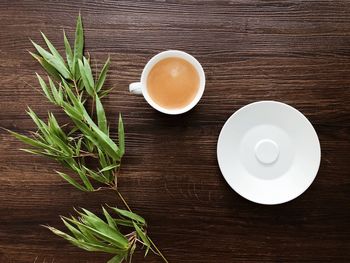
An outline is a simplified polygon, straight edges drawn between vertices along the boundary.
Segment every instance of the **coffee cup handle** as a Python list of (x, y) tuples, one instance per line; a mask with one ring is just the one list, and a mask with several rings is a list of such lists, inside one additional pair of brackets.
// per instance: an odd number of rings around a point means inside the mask
[(141, 95), (142, 93), (142, 87), (141, 82), (133, 82), (135, 83), (131, 83), (129, 86), (129, 90), (131, 93)]

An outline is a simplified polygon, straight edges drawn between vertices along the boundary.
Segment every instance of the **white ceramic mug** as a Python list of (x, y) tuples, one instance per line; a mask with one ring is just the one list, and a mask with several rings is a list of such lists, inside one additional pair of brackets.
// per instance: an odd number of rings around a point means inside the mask
[[(144, 68), (142, 73), (140, 82), (131, 83), (129, 86), (129, 90), (131, 93), (143, 95), (146, 101), (155, 109), (163, 113), (174, 115), (181, 114), (186, 112), (190, 110), (198, 103), (202, 96), (204, 92), (205, 86), (205, 76), (204, 71), (200, 63), (192, 56), (185, 52), (176, 50), (169, 50), (160, 53), (151, 58), (148, 62)], [(189, 104), (182, 108), (178, 109), (167, 109), (158, 105), (149, 95), (147, 89), (147, 79), (150, 72), (154, 65), (160, 61), (166, 58), (170, 58), (172, 57), (181, 58), (192, 64), (196, 70), (198, 74), (199, 78), (199, 88), (195, 97)]]

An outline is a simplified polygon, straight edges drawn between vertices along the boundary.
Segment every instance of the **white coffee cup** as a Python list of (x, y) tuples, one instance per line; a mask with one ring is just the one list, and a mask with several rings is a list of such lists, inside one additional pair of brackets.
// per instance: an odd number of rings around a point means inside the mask
[[(202, 96), (204, 92), (205, 86), (205, 76), (204, 71), (200, 63), (192, 56), (185, 52), (176, 50), (169, 50), (160, 53), (151, 58), (148, 62), (144, 68), (142, 73), (140, 82), (131, 83), (129, 86), (129, 90), (131, 93), (143, 95), (146, 101), (155, 109), (163, 113), (173, 115), (181, 114), (186, 112), (190, 110), (198, 103)], [(184, 107), (179, 109), (167, 109), (158, 105), (149, 95), (147, 89), (147, 79), (150, 72), (154, 65), (160, 61), (166, 58), (170, 58), (172, 57), (181, 58), (192, 64), (196, 70), (198, 74), (199, 78), (199, 88), (196, 95), (192, 101)]]

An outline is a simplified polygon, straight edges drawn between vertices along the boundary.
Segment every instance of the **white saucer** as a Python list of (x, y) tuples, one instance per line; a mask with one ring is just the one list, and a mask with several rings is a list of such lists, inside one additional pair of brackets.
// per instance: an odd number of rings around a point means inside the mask
[(238, 194), (251, 201), (262, 204), (280, 204), (291, 200), (302, 194), (311, 184), (315, 178), (319, 168), (321, 155), (320, 143), (313, 127), (304, 115), (294, 108), (286, 104), (273, 101), (260, 101), (245, 106), (238, 110), (227, 120), (220, 133), (217, 148), (217, 158), (222, 173), (226, 181)]

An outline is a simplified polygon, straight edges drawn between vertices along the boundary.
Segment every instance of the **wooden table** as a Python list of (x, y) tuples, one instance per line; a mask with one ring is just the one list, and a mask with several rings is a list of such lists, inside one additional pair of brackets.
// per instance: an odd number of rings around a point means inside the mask
[[(26, 51), (33, 50), (28, 38), (43, 44), (39, 31), (43, 31), (62, 51), (62, 29), (66, 29), (69, 39), (73, 37), (76, 17), (81, 9), (86, 32), (86, 48), (91, 54), (98, 69), (110, 54), (112, 63), (107, 85), (115, 89), (105, 103), (114, 138), (118, 112), (122, 112), (125, 122), (127, 150), (119, 183), (120, 188), (133, 208), (148, 220), (152, 236), (171, 262), (350, 262), (350, 19), (350, 1), (79, 1), (0, 1), (0, 126), (24, 133), (36, 129), (25, 112), (28, 104), (43, 118), (50, 109), (62, 121), (66, 120), (63, 113), (45, 100), (38, 90), (38, 84), (33, 72), (42, 70)], [(305, 114), (313, 124), (321, 140), (322, 158), (320, 170), (314, 183), (302, 196), (286, 204), (274, 206), (264, 206), (247, 201), (234, 192), (225, 182), (219, 170), (216, 157), (216, 143), (220, 129), (230, 115), (244, 105), (259, 100), (278, 100), (292, 105)], [(71, 214), (73, 206), (82, 206), (98, 212), (102, 203), (115, 204), (117, 198), (111, 192), (83, 193), (73, 188), (55, 174), (61, 167), (53, 161), (18, 151), (25, 146), (0, 129), (0, 262), (105, 262), (109, 257), (103, 254), (86, 252), (74, 247), (42, 228), (41, 223), (63, 228), (58, 216)], [(167, 116), (154, 111), (141, 97), (129, 94), (128, 83), (138, 80), (145, 63), (155, 54), (166, 49), (179, 49), (191, 53), (202, 63), (207, 77), (206, 91), (199, 105), (192, 111), (181, 116)], [(151, 255), (145, 259), (139, 253), (133, 262), (161, 262), (160, 258)]]

